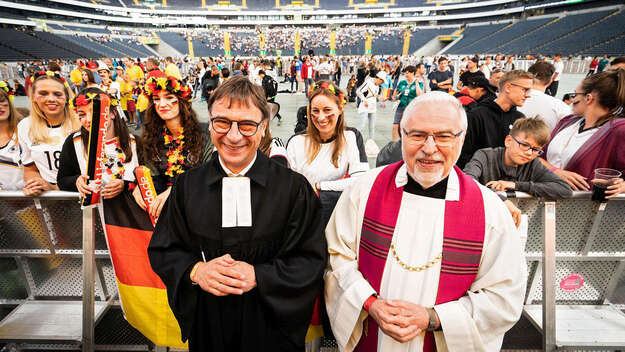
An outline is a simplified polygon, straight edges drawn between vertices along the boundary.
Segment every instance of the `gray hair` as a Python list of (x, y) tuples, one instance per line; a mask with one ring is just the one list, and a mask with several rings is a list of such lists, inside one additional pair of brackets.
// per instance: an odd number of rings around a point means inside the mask
[[(450, 105), (455, 108), (458, 112), (461, 128), (466, 131), (468, 125), (466, 112), (459, 100), (445, 92), (437, 91), (433, 91), (424, 94), (412, 100), (412, 101), (405, 109), (403, 116), (406, 117), (413, 113), (420, 104), (427, 104)], [(401, 124), (401, 128), (405, 127), (406, 119), (402, 117)]]

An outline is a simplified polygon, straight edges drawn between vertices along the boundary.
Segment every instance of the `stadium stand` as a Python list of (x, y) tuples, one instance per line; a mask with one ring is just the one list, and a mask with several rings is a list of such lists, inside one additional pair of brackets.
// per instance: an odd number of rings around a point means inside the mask
[(544, 43), (547, 43), (559, 37), (572, 32), (574, 29), (583, 27), (604, 17), (614, 11), (603, 11), (587, 13), (575, 15), (571, 15), (558, 19), (554, 22), (531, 33), (526, 36), (499, 47), (497, 51), (506, 54), (519, 54), (532, 52), (532, 49)]
[(188, 55), (188, 45), (183, 35), (175, 32), (158, 32), (157, 34), (161, 40), (165, 42), (183, 55)]
[(68, 30), (68, 29), (59, 24), (55, 24), (47, 23), (47, 25), (48, 29), (57, 30)]
[(167, 3), (167, 8), (173, 8), (171, 9), (180, 8), (201, 8), (202, 4), (201, 0), (168, 0)]
[(74, 31), (80, 33), (96, 33), (105, 34), (109, 34), (111, 33), (107, 30), (103, 28), (82, 27), (65, 25), (62, 27), (64, 27), (68, 30)]
[(76, 53), (80, 53), (82, 57), (89, 58), (95, 58), (101, 56), (98, 52), (91, 50), (77, 44), (72, 40), (67, 40), (57, 35), (47, 32), (36, 32), (36, 37), (48, 42), (67, 49), (68, 50)]
[[(439, 35), (446, 35), (451, 34), (457, 30), (457, 28), (450, 28), (440, 29), (427, 28), (423, 29), (419, 29), (411, 34), (410, 45), (410, 51), (413, 52), (417, 50)], [(399, 43), (400, 52), (403, 45), (403, 41)]]
[(21, 20), (25, 20), (26, 18), (26, 17), (4, 11), (0, 11), (0, 18), (10, 19)]
[(589, 26), (578, 31), (573, 31), (568, 35), (564, 36), (559, 39), (536, 48), (545, 54), (552, 54), (556, 52), (561, 52), (567, 54), (577, 54), (586, 49), (609, 40), (624, 33), (625, 33), (625, 12), (621, 12), (613, 14)]
[(203, 39), (192, 40), (194, 51), (194, 55), (199, 56), (218, 56), (223, 55), (223, 41), (218, 45), (215, 43), (211, 43), (212, 47), (208, 45)]
[(544, 25), (555, 19), (552, 17), (549, 18), (537, 19), (530, 19), (513, 23), (496, 32), (489, 36), (484, 37), (480, 40), (475, 41), (474, 43), (466, 47), (462, 50), (462, 54), (487, 53), (495, 53), (498, 47), (512, 40)]
[(22, 52), (19, 52), (10, 48), (5, 46), (0, 42), (0, 60), (9, 61), (15, 61), (27, 59), (33, 59), (36, 57), (32, 57)]
[(608, 41), (585, 50), (582, 54), (592, 56), (606, 55), (615, 56), (622, 55), (625, 51), (625, 33), (620, 35)]
[(118, 52), (124, 53), (124, 56), (139, 57), (147, 57), (155, 55), (148, 50), (144, 48), (142, 44), (139, 44), (135, 42), (126, 42), (120, 39), (110, 39), (110, 41), (103, 43)]
[(14, 52), (18, 52), (23, 54), (23, 59), (32, 58), (68, 58), (72, 59), (76, 58), (83, 57), (83, 53), (79, 52), (75, 52), (56, 44), (47, 41), (34, 35), (29, 34), (18, 30), (7, 28), (2, 28), (0, 31), (0, 43), (4, 46), (14, 50)]
[(99, 56), (103, 57), (119, 57), (126, 56), (124, 52), (118, 51), (102, 43), (96, 41), (88, 37), (83, 36), (69, 35), (65, 34), (60, 36), (68, 40), (73, 41), (84, 47), (96, 52), (100, 54)]
[(508, 23), (499, 23), (497, 24), (478, 25), (472, 26), (467, 26), (461, 35), (463, 35), (462, 39), (455, 44), (448, 52), (450, 54), (458, 54), (463, 53), (463, 49), (469, 46), (488, 35), (496, 32), (500, 30), (508, 25)]

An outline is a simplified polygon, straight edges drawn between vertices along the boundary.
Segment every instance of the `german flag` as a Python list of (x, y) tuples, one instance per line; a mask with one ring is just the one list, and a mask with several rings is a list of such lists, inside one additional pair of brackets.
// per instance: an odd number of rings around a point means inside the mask
[(181, 342), (181, 331), (168, 303), (166, 287), (161, 280), (152, 269), (149, 260), (147, 250), (153, 231), (153, 226), (147, 213), (140, 208), (128, 192), (122, 192), (118, 197), (103, 200), (103, 205), (99, 208), (116, 277), (123, 311), (128, 322), (156, 345), (178, 348), (188, 348), (186, 343)]

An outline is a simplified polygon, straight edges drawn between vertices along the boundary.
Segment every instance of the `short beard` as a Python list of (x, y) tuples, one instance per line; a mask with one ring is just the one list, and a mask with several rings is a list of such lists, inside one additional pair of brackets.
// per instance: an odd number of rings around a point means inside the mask
[(410, 177), (411, 177), (425, 189), (429, 188), (434, 185), (441, 181), (445, 178), (444, 175), (444, 168), (442, 167), (439, 169), (441, 170), (434, 173), (420, 173), (416, 171), (417, 167), (415, 163), (413, 170), (407, 170)]

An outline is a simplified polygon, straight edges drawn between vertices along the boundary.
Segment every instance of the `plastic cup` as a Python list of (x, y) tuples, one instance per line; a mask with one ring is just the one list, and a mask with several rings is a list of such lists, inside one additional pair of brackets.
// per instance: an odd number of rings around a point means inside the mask
[(605, 192), (607, 188), (611, 185), (615, 184), (621, 176), (621, 172), (617, 170), (612, 169), (608, 168), (598, 168), (594, 170), (593, 189), (592, 200), (599, 201), (606, 201), (606, 197)]

